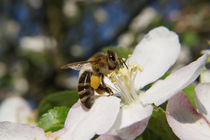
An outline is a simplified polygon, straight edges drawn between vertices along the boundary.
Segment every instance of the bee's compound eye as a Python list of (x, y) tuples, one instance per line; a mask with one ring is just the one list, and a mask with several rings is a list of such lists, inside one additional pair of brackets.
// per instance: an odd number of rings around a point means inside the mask
[(112, 51), (110, 54), (109, 52), (109, 58), (114, 61), (115, 61), (115, 56)]

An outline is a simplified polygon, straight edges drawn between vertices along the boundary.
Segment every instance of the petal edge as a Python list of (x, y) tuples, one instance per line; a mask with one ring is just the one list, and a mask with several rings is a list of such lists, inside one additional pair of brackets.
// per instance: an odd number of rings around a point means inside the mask
[(207, 60), (208, 56), (205, 54), (197, 59), (197, 60), (181, 68), (168, 76), (166, 79), (157, 81), (151, 88), (147, 90), (145, 94), (142, 95), (141, 100), (143, 104), (150, 104), (154, 103), (157, 107), (158, 106), (163, 103), (181, 90), (187, 86), (197, 78), (201, 72), (202, 69), (204, 68), (206, 60)]

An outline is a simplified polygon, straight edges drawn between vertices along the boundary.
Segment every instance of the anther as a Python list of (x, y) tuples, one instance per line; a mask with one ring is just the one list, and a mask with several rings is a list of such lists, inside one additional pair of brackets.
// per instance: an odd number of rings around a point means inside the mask
[(143, 72), (143, 68), (138, 64), (137, 65), (137, 69), (141, 72)]

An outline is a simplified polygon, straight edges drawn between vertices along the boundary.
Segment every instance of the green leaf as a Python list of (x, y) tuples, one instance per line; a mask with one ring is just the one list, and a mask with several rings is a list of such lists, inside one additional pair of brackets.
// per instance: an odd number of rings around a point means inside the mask
[(57, 106), (65, 106), (70, 108), (73, 104), (77, 102), (78, 98), (78, 96), (77, 91), (63, 91), (61, 92), (57, 92), (53, 94), (51, 94), (45, 97), (40, 103), (38, 107), (39, 112), (38, 116), (40, 117), (41, 115), (45, 113), (50, 109)]
[(143, 137), (142, 136), (138, 136), (135, 140), (143, 140)]
[(9, 89), (13, 89), (14, 86), (13, 81), (13, 77), (9, 74), (7, 74), (1, 77), (0, 78), (0, 89), (8, 88)]
[(104, 53), (105, 52), (108, 50), (112, 50), (117, 54), (119, 58), (126, 58), (127, 59), (129, 54), (132, 54), (132, 51), (126, 48), (117, 47), (111, 46), (110, 47), (106, 47), (102, 49)]
[(63, 128), (64, 126), (65, 120), (67, 116), (69, 109), (70, 108), (64, 107), (56, 107), (54, 108), (49, 110), (48, 113), (43, 114), (41, 118), (38, 123), (38, 126), (44, 130), (46, 132), (50, 131), (53, 132)]
[(209, 56), (206, 63), (210, 63), (210, 58)]
[(188, 31), (184, 33), (183, 36), (183, 43), (189, 45), (187, 46), (192, 46), (198, 44), (199, 40), (199, 37), (197, 33), (193, 31)]
[(194, 94), (195, 85), (192, 84), (188, 86), (184, 89), (183, 90), (183, 91), (188, 98), (196, 109), (197, 109), (195, 101)]
[[(163, 80), (166, 78), (166, 77), (170, 75), (170, 72), (169, 71), (167, 72), (160, 78), (158, 79)], [(156, 82), (153, 82), (149, 84), (144, 88), (146, 89), (150, 89), (148, 88), (152, 87), (152, 85)]]
[[(154, 110), (152, 115), (150, 119), (148, 124), (147, 129), (156, 135), (158, 136), (157, 139), (158, 140), (162, 139), (163, 140), (178, 140), (178, 139), (172, 131), (169, 125), (168, 124), (166, 117), (165, 111), (160, 107), (154, 107)], [(145, 136), (142, 138), (147, 140), (146, 135), (142, 135)], [(147, 133), (148, 131), (148, 130), (146, 131)]]
[[(148, 129), (146, 129), (142, 135), (142, 139), (145, 140), (165, 140), (165, 139), (159, 136), (152, 131)], [(138, 140), (138, 139), (137, 138), (137, 140)]]
[(169, 71), (167, 72), (159, 79), (163, 80), (168, 76), (170, 75), (170, 72)]

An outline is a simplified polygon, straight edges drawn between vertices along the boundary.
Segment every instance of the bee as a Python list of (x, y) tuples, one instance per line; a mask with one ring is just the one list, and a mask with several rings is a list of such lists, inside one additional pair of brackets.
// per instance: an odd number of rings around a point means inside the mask
[(87, 108), (90, 109), (94, 103), (95, 99), (94, 91), (95, 91), (99, 94), (102, 94), (106, 92), (110, 95), (113, 95), (113, 91), (105, 84), (104, 80), (104, 76), (106, 76), (112, 72), (114, 71), (118, 71), (119, 70), (122, 59), (119, 59), (116, 53), (112, 50), (107, 50), (105, 53), (101, 52), (97, 53), (91, 57), (91, 58), (86, 61), (77, 62), (68, 64), (61, 67), (61, 69), (66, 69), (70, 68), (76, 70), (81, 70), (81, 68), (90, 67), (92, 68), (89, 70), (84, 70), (81, 74), (79, 78), (78, 85), (78, 95), (82, 104)]

